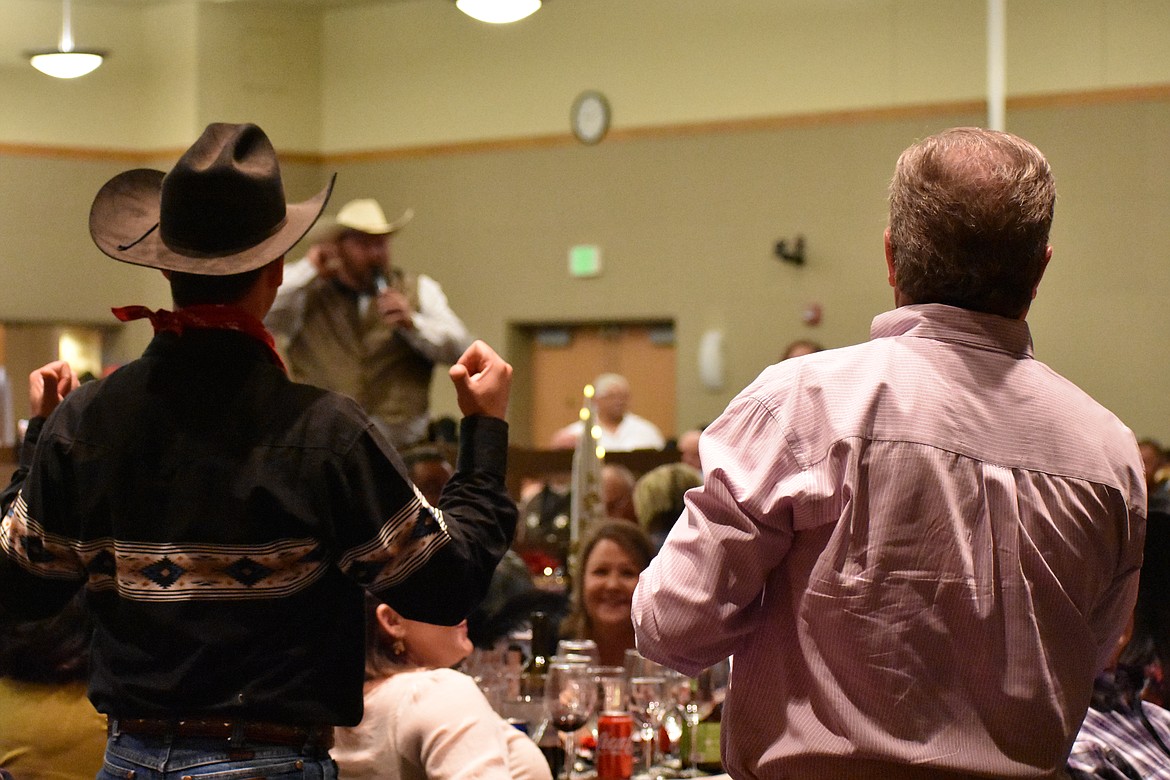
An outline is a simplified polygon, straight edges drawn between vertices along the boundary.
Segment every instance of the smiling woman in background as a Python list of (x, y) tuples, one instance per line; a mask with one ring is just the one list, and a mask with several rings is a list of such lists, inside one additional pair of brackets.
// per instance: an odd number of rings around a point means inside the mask
[(653, 553), (651, 543), (645, 532), (638, 525), (622, 520), (607, 520), (596, 525), (590, 532), (582, 549), (580, 570), (574, 578), (572, 611), (562, 624), (561, 635), (566, 638), (595, 640), (602, 665), (623, 665), (625, 650), (635, 648), (631, 609), (633, 594), (641, 571), (647, 567)]
[(357, 727), (335, 729), (335, 746), (330, 750), (342, 777), (372, 780), (441, 780), (463, 777), (533, 780), (551, 780), (548, 764), (533, 741), (498, 716), (470, 677), (450, 668), (463, 660), (473, 649), (464, 623), (454, 626), (439, 626), (406, 619), (389, 606), (367, 597), (366, 676), (363, 719)]

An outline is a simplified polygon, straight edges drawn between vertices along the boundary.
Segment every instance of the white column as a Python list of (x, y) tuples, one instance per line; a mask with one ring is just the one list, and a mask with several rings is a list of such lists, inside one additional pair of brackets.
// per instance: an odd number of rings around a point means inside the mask
[(1005, 131), (1005, 84), (1006, 80), (1005, 7), (1006, 0), (988, 0), (987, 27), (987, 109), (988, 113), (987, 128), (995, 130)]

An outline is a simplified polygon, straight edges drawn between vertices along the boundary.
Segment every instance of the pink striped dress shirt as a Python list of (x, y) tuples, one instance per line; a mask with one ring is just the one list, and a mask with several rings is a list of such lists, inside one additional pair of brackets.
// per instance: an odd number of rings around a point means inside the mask
[(903, 306), (874, 319), (870, 342), (786, 361), (767, 368), (701, 436), (705, 485), (688, 492), (685, 511), (636, 588), (633, 613), (640, 652), (688, 674), (734, 654), (732, 682), (723, 713), (724, 768), (735, 778), (1059, 777), (1087, 706), (1095, 673), (1104, 667), (1133, 607), (1142, 555), (1146, 501), (1142, 465), (1132, 432), (1088, 395), (1034, 358), (1026, 323), (937, 304)]

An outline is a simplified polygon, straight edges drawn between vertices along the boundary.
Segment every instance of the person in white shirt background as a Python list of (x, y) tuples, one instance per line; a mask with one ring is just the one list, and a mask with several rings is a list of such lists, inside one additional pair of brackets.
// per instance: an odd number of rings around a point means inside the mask
[[(665, 437), (654, 423), (630, 411), (631, 393), (630, 383), (624, 376), (614, 373), (603, 373), (594, 380), (594, 401), (596, 409), (596, 420), (602, 431), (599, 443), (608, 452), (623, 452), (641, 449), (652, 449), (659, 450), (665, 448)], [(561, 429), (554, 435), (553, 446), (571, 446), (583, 432), (584, 424), (579, 420)]]

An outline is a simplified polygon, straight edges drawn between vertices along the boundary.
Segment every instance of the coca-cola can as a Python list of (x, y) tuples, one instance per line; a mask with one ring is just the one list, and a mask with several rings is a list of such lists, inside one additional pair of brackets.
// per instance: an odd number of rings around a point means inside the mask
[(598, 780), (629, 780), (632, 774), (633, 764), (633, 716), (628, 713), (603, 713), (598, 717), (597, 726), (596, 764)]

